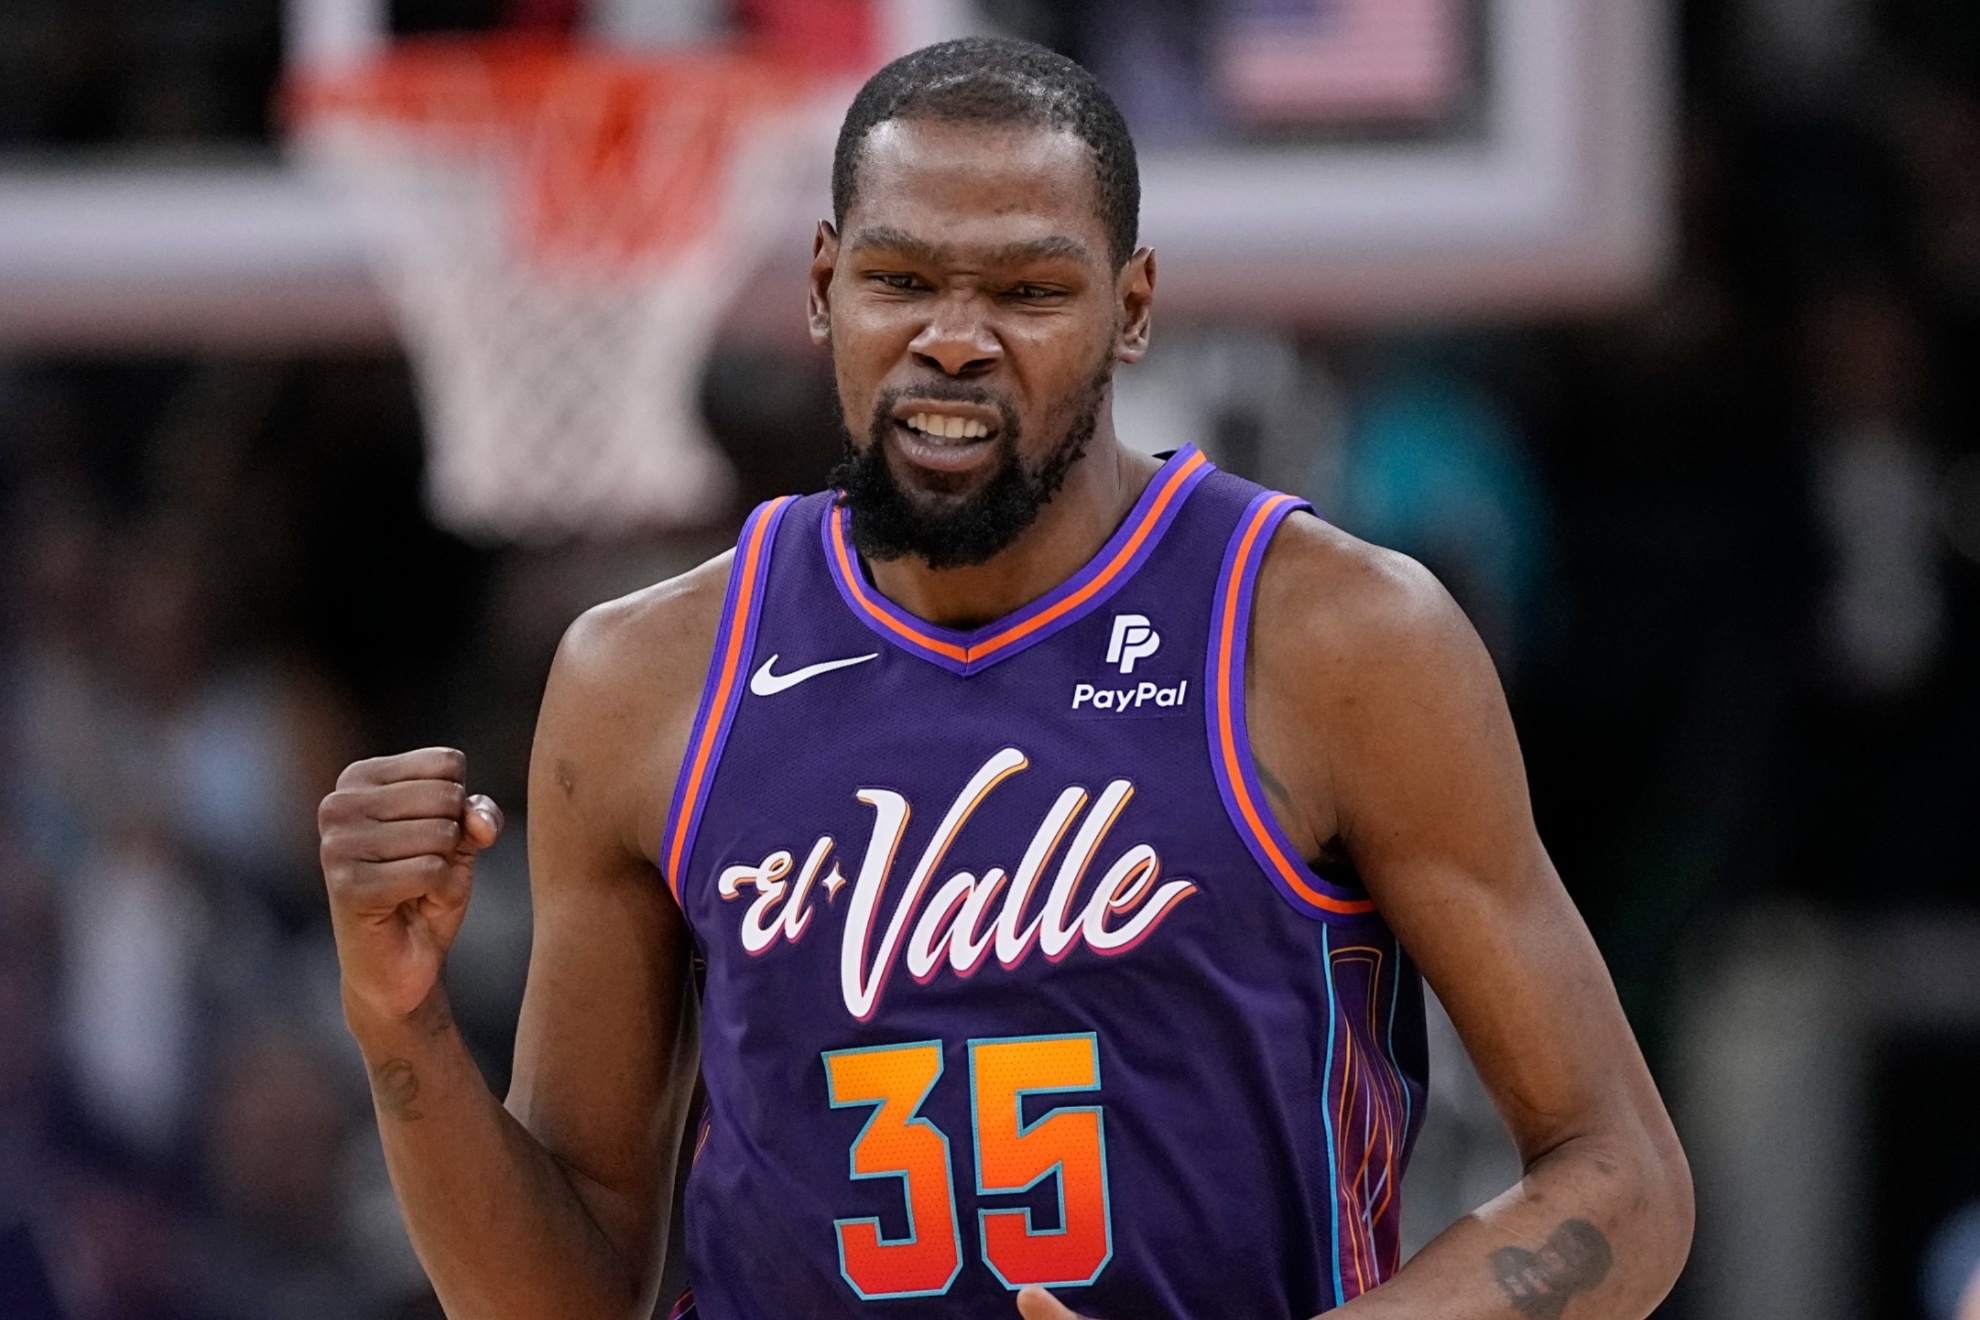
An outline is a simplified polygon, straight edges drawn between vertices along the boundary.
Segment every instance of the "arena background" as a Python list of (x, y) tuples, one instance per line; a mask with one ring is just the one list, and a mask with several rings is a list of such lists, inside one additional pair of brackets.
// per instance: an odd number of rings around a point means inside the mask
[[(1980, 682), (1980, 10), (1964, 0), (884, 0), (871, 20), (883, 48), (963, 29), (1022, 32), (1084, 59), (1115, 88), (1144, 147), (1148, 235), (1164, 258), (1156, 353), (1120, 380), (1123, 435), (1152, 450), (1191, 440), (1237, 471), (1304, 494), (1341, 526), (1430, 563), (1479, 624), (1511, 691), (1545, 838), (1604, 950), (1691, 1152), (1702, 1209), (1692, 1267), (1662, 1314), (1709, 1320), (1951, 1320), (1980, 1306)], [(0, 9), (0, 1256), (0, 1315), (10, 1320), (377, 1320), (438, 1315), (399, 1228), (339, 1002), (313, 834), (313, 804), (351, 757), (445, 741), (521, 826), (529, 728), (551, 650), (577, 611), (720, 550), (752, 499), (818, 484), (839, 443), (828, 364), (802, 338), (798, 286), (810, 215), (734, 300), (699, 387), (699, 415), (735, 474), (731, 495), (644, 532), (510, 543), (439, 526), (425, 484), (429, 429), (357, 224), (285, 140), (284, 71), (348, 47), (358, 5), (260, 0), (13, 0)], [(486, 859), (451, 975), (459, 1015), (496, 1089), (503, 1087), (530, 926), (520, 830)], [(747, 27), (782, 4), (404, 0), (369, 10), (397, 34), (518, 27), (634, 44)], [(1512, 1181), (1517, 1164), (1445, 1024), (1437, 1023), (1433, 1111), (1408, 1188), (1411, 1244)], [(1291, 71), (1260, 64), (1286, 23), (1364, 35)]]

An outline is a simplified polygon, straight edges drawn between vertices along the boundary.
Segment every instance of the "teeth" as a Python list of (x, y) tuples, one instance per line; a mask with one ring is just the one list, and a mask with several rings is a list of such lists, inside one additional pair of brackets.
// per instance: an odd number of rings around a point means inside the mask
[(980, 421), (958, 417), (918, 413), (911, 415), (906, 424), (909, 428), (931, 436), (950, 439), (974, 439), (986, 437), (989, 433), (989, 427)]

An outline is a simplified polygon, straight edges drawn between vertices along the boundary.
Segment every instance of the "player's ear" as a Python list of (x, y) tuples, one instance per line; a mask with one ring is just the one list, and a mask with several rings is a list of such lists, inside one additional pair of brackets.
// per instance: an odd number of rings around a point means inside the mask
[(830, 221), (821, 220), (816, 230), (808, 296), (808, 325), (813, 342), (821, 347), (829, 346), (831, 331), (829, 294), (835, 268), (839, 244), (839, 233)]
[(1117, 294), (1121, 311), (1120, 326), (1115, 349), (1116, 359), (1124, 363), (1133, 363), (1140, 360), (1148, 348), (1152, 318), (1152, 306), (1156, 277), (1156, 260), (1153, 248), (1145, 246), (1136, 250), (1122, 268), (1117, 281)]

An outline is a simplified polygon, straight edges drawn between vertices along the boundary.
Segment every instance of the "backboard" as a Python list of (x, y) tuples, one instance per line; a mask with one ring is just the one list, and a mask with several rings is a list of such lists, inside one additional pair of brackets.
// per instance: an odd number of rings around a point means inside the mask
[[(1162, 254), (1164, 317), (1181, 321), (1333, 326), (1417, 320), (1491, 320), (1595, 310), (1635, 296), (1663, 267), (1671, 241), (1668, 162), (1672, 125), (1667, 0), (1228, 0), (1193, 12), (1224, 16), (1209, 77), (1235, 113), (1217, 132), (1189, 135), (1141, 122), (1145, 236)], [(372, 283), (357, 225), (322, 188), (280, 161), (145, 159), (100, 163), (38, 158), (0, 166), (0, 343), (47, 348), (266, 349), (388, 342), (391, 325)], [(812, 199), (788, 216), (789, 254), (768, 260), (731, 332), (744, 337), (800, 336), (797, 284), (813, 222), (827, 209), (823, 161)], [(291, 0), (287, 30), (296, 61), (360, 59), (383, 39), (384, 0)], [(988, 0), (870, 0), (882, 53), (1008, 22), (1009, 6)], [(1111, 5), (1131, 19), (1116, 30), (1124, 42), (1139, 40), (1132, 16), (1164, 7)], [(753, 296), (785, 286), (789, 300)]]

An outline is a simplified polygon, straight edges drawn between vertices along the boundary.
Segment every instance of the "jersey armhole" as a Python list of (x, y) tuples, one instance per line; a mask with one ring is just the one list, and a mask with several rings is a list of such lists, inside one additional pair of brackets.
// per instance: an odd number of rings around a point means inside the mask
[(1311, 507), (1294, 496), (1267, 491), (1256, 496), (1245, 509), (1229, 541), (1213, 599), (1212, 630), (1206, 663), (1206, 714), (1211, 762), (1227, 814), (1249, 851), (1283, 897), (1299, 914), (1325, 921), (1363, 917), (1375, 911), (1374, 903), (1364, 892), (1334, 884), (1320, 877), (1302, 860), (1272, 812), (1255, 767), (1246, 724), (1245, 699), (1245, 661), (1257, 574), (1273, 535), (1288, 515)]
[(742, 673), (754, 649), (771, 556), (779, 523), (796, 498), (787, 496), (765, 502), (751, 513), (739, 536), (707, 676), (676, 782), (657, 863), (684, 915), (682, 880), (691, 858), (694, 839), (744, 685)]

